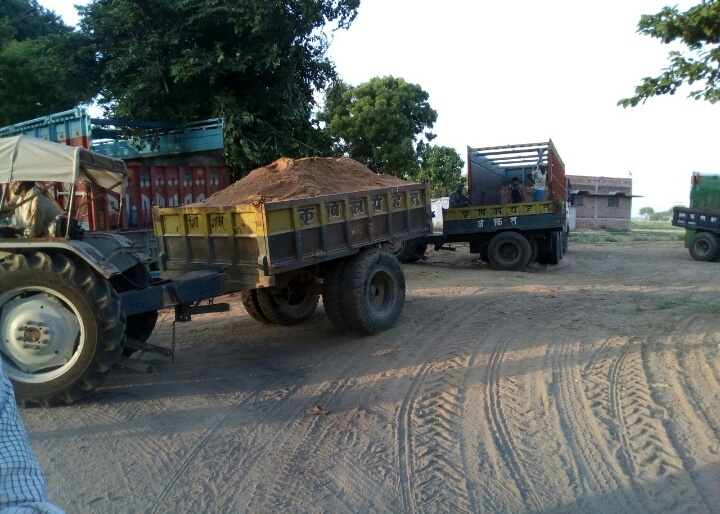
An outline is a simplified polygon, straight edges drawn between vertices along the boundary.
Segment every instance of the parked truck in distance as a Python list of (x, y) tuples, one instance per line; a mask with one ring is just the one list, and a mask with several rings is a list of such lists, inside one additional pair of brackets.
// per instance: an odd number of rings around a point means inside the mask
[[(159, 309), (175, 308), (175, 321), (189, 321), (198, 302), (238, 291), (249, 314), (262, 323), (290, 325), (305, 321), (314, 311), (321, 295), (329, 320), (340, 330), (368, 335), (385, 329), (397, 322), (405, 301), (405, 280), (401, 264), (383, 245), (427, 235), (430, 202), (427, 183), (407, 183), (396, 186), (277, 202), (265, 202), (263, 197), (251, 205), (227, 207), (153, 207), (153, 216), (161, 278), (153, 279), (148, 268), (149, 257), (121, 234), (87, 231), (79, 241), (68, 232), (51, 238), (19, 238), (14, 230), (0, 230), (0, 349), (4, 368), (13, 384), (20, 405), (70, 403), (82, 398), (104, 382), (114, 365), (137, 350), (163, 353), (165, 349), (146, 343), (154, 329)], [(76, 213), (72, 188), (80, 181), (95, 192), (121, 195), (127, 172), (124, 161), (98, 154), (81, 147), (71, 147), (26, 136), (0, 138), (0, 154), (9, 157), (0, 161), (0, 208), (9, 200), (9, 182), (23, 180), (64, 184), (71, 193), (63, 217)]]
[(673, 208), (672, 225), (685, 228), (686, 230), (685, 245), (693, 259), (700, 261), (717, 261), (720, 257), (720, 175), (714, 174), (702, 174), (694, 171), (691, 178), (690, 207), (677, 206)]
[[(403, 262), (411, 262), (422, 258), (430, 245), (436, 250), (453, 249), (452, 243), (469, 243), (470, 252), (478, 254), (495, 268), (502, 270), (518, 270), (535, 260), (543, 264), (558, 264), (568, 245), (567, 188), (564, 164), (551, 140), (543, 143), (477, 148), (468, 147), (467, 162), (468, 194), (473, 206), (447, 209), (442, 210), (442, 231), (396, 246), (395, 252)], [(541, 164), (547, 165), (546, 200), (538, 202), (532, 201), (531, 185), (527, 176)], [(517, 178), (524, 191), (524, 202), (511, 203), (509, 188), (513, 178)]]

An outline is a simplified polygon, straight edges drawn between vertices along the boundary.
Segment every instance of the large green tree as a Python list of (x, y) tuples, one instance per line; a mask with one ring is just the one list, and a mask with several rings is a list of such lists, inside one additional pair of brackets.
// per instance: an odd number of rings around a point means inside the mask
[(55, 35), (68, 33), (72, 29), (64, 24), (61, 18), (52, 11), (47, 10), (38, 4), (37, 0), (1, 0), (0, 5), (0, 31), (7, 26), (13, 27), (14, 37), (17, 41), (24, 41), (30, 39), (37, 39), (47, 35)]
[(635, 106), (653, 96), (667, 94), (673, 95), (684, 83), (694, 86), (688, 96), (695, 99), (703, 99), (713, 103), (720, 101), (720, 2), (713, 0), (703, 0), (701, 3), (683, 12), (674, 7), (666, 7), (656, 14), (642, 16), (638, 25), (638, 33), (660, 39), (663, 44), (678, 42), (688, 47), (685, 52), (673, 51), (669, 52), (669, 65), (658, 77), (645, 77), (640, 85), (635, 88), (635, 95), (622, 99), (617, 103), (624, 107)]
[(298, 156), (329, 152), (329, 148), (315, 148), (323, 142), (311, 120), (317, 91), (322, 91), (337, 75), (327, 55), (328, 43), (325, 27), (347, 28), (355, 17), (360, 0), (113, 0), (97, 0), (81, 10), (81, 31), (91, 38), (96, 48), (103, 86), (100, 101), (109, 117), (142, 121), (185, 121), (221, 116), (226, 120), (226, 150), (229, 160), (242, 173), (282, 156)]
[(88, 47), (83, 37), (64, 24), (55, 14), (40, 7), (35, 0), (4, 0), (0, 5), (0, 126), (11, 124), (73, 108), (82, 103), (89, 103), (98, 91), (93, 49)]
[(421, 161), (419, 172), (417, 176), (418, 179), (426, 179), (429, 181), (431, 197), (436, 198), (447, 196), (455, 190), (457, 183), (461, 181), (464, 162), (454, 148), (443, 146), (430, 145), (425, 151)]
[(429, 143), (436, 136), (430, 131), (438, 116), (428, 103), (429, 95), (419, 85), (408, 83), (404, 79), (387, 76), (374, 78), (367, 82), (355, 87), (339, 81), (327, 92), (324, 109), (318, 117), (326, 123), (326, 129), (333, 139), (336, 152), (350, 157), (364, 164), (376, 172), (389, 174), (402, 178), (416, 177), (419, 167), (419, 160)]

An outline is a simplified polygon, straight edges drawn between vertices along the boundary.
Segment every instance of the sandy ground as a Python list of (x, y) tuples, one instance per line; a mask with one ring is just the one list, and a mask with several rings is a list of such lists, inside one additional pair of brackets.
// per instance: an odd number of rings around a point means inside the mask
[[(407, 302), (399, 323), (387, 332), (365, 339), (336, 334), (320, 306), (308, 322), (291, 328), (264, 326), (247, 316), (238, 297), (228, 297), (231, 313), (205, 315), (176, 326), (178, 344), (175, 362), (153, 355), (154, 375), (116, 368), (107, 383), (88, 399), (65, 408), (21, 410), (34, 449), (46, 472), (52, 501), (72, 513), (499, 512), (720, 513), (720, 264), (694, 262), (680, 243), (609, 245), (572, 245), (558, 267), (533, 267), (521, 273), (488, 270), (462, 247), (456, 252), (429, 252), (429, 261), (406, 266)], [(172, 322), (166, 317), (150, 341), (169, 346)], [(327, 414), (311, 413), (318, 404)]]

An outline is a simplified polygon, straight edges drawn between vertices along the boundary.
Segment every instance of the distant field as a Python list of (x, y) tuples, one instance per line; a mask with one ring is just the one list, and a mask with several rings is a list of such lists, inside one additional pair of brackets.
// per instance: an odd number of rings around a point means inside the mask
[(571, 231), (570, 236), (570, 242), (580, 244), (599, 244), (625, 242), (683, 242), (685, 235), (685, 229), (672, 226), (669, 221), (632, 221), (630, 230), (611, 229), (601, 230), (583, 230)]

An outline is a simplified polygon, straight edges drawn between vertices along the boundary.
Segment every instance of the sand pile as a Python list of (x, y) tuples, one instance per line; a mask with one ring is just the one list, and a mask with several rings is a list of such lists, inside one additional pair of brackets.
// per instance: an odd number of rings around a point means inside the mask
[(377, 174), (359, 162), (348, 158), (337, 158), (310, 157), (301, 159), (281, 158), (266, 166), (253, 170), (245, 177), (213, 195), (196, 206), (220, 206), (252, 204), (264, 196), (266, 202), (270, 202), (335, 194), (401, 185), (409, 183), (392, 175)]

